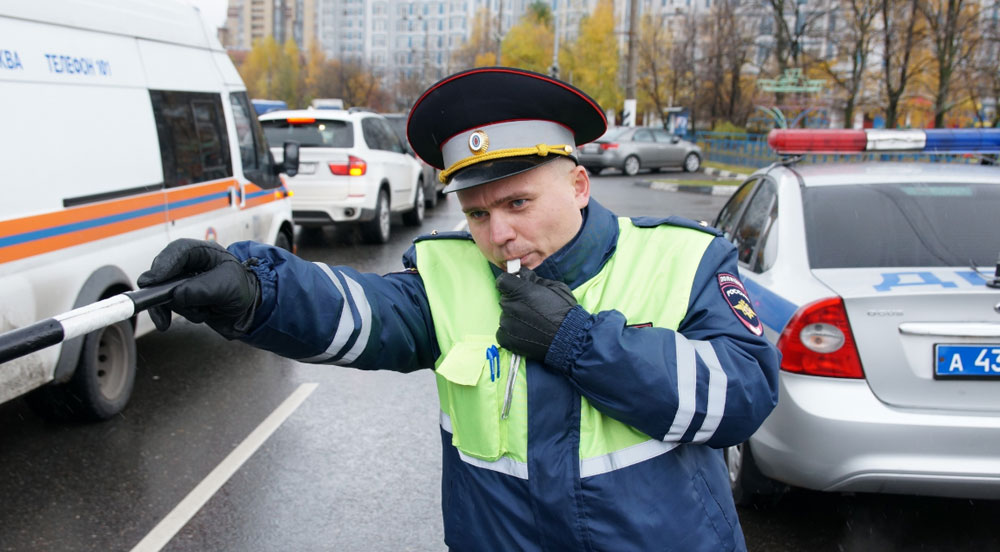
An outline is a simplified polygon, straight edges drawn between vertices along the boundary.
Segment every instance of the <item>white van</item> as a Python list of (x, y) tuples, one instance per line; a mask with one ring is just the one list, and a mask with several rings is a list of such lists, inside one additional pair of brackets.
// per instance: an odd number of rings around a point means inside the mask
[[(5, 332), (133, 288), (136, 278), (169, 241), (183, 237), (215, 240), (223, 245), (250, 238), (291, 249), (293, 233), (288, 193), (280, 177), (238, 72), (193, 6), (164, 0), (64, 0), (56, 8), (49, 2), (3, 2), (0, 6), (0, 103), (3, 113), (0, 142), (0, 332)], [(136, 367), (135, 338), (153, 329), (146, 313), (133, 319), (0, 365), (0, 403), (29, 392), (29, 402), (40, 414), (61, 418), (105, 419), (119, 412), (130, 398)], [(289, 175), (297, 168), (297, 144), (286, 145)]]

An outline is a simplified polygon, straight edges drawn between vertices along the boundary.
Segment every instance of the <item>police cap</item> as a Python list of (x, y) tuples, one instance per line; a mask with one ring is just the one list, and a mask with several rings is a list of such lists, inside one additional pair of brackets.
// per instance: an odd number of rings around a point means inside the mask
[(449, 185), (443, 191), (451, 192), (486, 183), (526, 171), (561, 157), (576, 159), (576, 147), (596, 139), (606, 130), (607, 122), (601, 107), (593, 99), (573, 86), (547, 76), (521, 69), (500, 67), (487, 67), (463, 71), (442, 79), (422, 94), (411, 110), (407, 125), (407, 137), (416, 154), (427, 163), (441, 170), (440, 179)]

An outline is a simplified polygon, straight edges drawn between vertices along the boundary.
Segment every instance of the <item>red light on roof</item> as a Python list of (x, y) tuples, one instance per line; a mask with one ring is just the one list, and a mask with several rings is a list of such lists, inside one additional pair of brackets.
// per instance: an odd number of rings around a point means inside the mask
[(315, 123), (315, 118), (311, 117), (289, 117), (286, 121), (290, 124), (308, 124)]
[(867, 143), (867, 136), (864, 130), (854, 130), (850, 129), (838, 130), (781, 129), (773, 129), (768, 135), (768, 145), (776, 152), (785, 154), (804, 153), (850, 153), (865, 152)]

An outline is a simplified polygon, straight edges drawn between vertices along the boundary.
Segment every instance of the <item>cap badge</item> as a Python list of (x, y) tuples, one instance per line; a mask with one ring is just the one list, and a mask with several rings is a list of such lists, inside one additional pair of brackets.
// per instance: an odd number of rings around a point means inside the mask
[(475, 130), (469, 137), (469, 141), (468, 143), (470, 151), (475, 154), (481, 154), (486, 152), (489, 146), (489, 140), (485, 131), (481, 130)]

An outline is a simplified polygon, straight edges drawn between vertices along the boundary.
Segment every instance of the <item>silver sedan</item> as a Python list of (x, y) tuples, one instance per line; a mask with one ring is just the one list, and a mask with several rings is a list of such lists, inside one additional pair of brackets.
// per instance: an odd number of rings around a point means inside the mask
[(778, 496), (788, 485), (824, 491), (896, 493), (1000, 499), (1000, 288), (1000, 267), (995, 267), (1000, 247), (997, 223), (1000, 210), (1000, 168), (958, 164), (892, 163), (810, 165), (789, 162), (757, 171), (737, 190), (714, 223), (738, 249), (740, 272), (766, 335), (782, 352), (779, 405), (750, 440), (725, 451), (734, 495), (742, 505)]
[(594, 142), (582, 146), (579, 153), (580, 163), (594, 174), (599, 174), (601, 170), (609, 167), (619, 169), (629, 176), (633, 176), (643, 169), (657, 171), (662, 168), (682, 168), (688, 172), (695, 172), (700, 169), (702, 160), (700, 147), (661, 128), (645, 127), (614, 127)]

